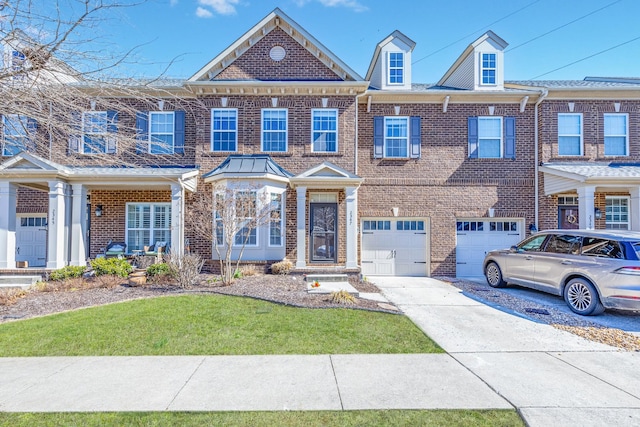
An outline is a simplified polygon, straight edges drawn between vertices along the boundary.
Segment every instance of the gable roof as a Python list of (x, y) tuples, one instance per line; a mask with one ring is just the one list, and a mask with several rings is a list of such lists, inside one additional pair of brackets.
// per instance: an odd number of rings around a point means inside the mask
[(395, 31), (381, 41), (377, 44), (371, 61), (367, 72), (365, 78), (366, 80), (370, 80), (375, 69), (376, 63), (378, 62), (380, 54), (383, 48), (389, 43), (395, 39), (399, 39), (400, 40), (409, 47), (409, 51), (412, 51), (415, 47), (417, 43), (396, 29)]
[(493, 32), (489, 30), (469, 45), (467, 47), (454, 63), (437, 83), (438, 86), (448, 86), (447, 82), (452, 75), (457, 71), (470, 55), (474, 52), (475, 48), (484, 42), (490, 40), (498, 46), (502, 50), (508, 46), (508, 43), (498, 36)]
[(246, 51), (276, 28), (280, 28), (332, 70), (343, 80), (358, 81), (364, 80), (359, 75), (304, 29), (278, 8), (276, 8), (247, 32), (188, 79), (188, 82), (207, 81), (211, 80), (231, 64)]
[(303, 186), (329, 189), (332, 188), (343, 188), (347, 186), (359, 187), (364, 179), (328, 161), (324, 162), (301, 173), (289, 179), (292, 187)]

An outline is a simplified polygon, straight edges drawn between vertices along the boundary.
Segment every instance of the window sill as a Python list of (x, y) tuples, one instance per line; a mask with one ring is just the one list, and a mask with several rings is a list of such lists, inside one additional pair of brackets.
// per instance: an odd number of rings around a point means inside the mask
[(308, 152), (303, 154), (303, 157), (343, 157), (344, 155), (343, 153), (335, 152)]

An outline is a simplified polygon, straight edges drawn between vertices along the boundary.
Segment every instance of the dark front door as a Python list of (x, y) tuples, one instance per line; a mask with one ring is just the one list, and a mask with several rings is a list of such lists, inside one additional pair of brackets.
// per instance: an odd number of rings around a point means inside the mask
[(310, 230), (311, 235), (310, 244), (310, 261), (315, 262), (337, 262), (336, 254), (337, 246), (337, 204), (333, 203), (311, 203), (310, 208)]
[(578, 229), (579, 227), (578, 206), (558, 206), (558, 229)]

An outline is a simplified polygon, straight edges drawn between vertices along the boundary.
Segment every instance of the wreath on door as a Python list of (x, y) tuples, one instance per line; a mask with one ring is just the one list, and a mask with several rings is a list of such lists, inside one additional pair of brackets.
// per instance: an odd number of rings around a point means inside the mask
[(573, 224), (575, 224), (577, 220), (577, 217), (575, 215), (571, 214), (568, 214), (566, 218), (568, 223)]

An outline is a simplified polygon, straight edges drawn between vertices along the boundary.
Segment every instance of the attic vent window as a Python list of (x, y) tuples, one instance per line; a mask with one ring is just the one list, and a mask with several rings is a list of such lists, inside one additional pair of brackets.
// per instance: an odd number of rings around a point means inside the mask
[(272, 60), (278, 62), (285, 58), (286, 53), (285, 49), (281, 46), (274, 46), (270, 51), (269, 55)]

